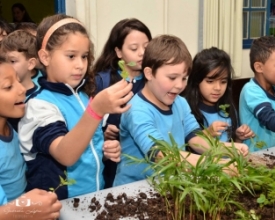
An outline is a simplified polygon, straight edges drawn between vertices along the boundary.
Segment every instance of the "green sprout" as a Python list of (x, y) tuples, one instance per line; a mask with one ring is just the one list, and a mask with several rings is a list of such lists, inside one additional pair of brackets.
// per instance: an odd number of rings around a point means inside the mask
[(66, 177), (65, 179), (59, 175), (60, 181), (59, 185), (55, 188), (51, 187), (48, 189), (52, 192), (56, 192), (58, 188), (62, 187), (60, 186), (71, 185), (76, 184), (76, 180), (74, 179), (68, 179), (67, 173), (65, 170), (64, 173)]
[(219, 105), (219, 108), (223, 113), (227, 118), (229, 116), (229, 112), (228, 114), (227, 109), (231, 106), (228, 104), (222, 104), (224, 105)]
[(257, 136), (253, 137), (255, 138), (251, 137), (250, 140), (254, 147), (259, 148), (257, 149), (261, 149), (266, 146), (267, 146), (266, 142), (262, 141), (259, 141)]
[[(230, 147), (225, 147), (224, 143), (219, 141), (219, 139), (203, 132), (198, 132), (197, 135), (205, 140), (210, 148), (205, 150), (198, 160), (196, 164), (189, 163), (188, 157), (192, 155), (188, 152), (187, 156), (183, 156), (180, 152), (185, 150), (185, 145), (179, 146), (169, 132), (169, 141), (159, 140), (149, 136), (154, 142), (154, 147), (151, 149), (150, 154), (141, 159), (128, 155), (124, 155), (128, 160), (129, 164), (145, 163), (149, 166), (144, 171), (152, 170), (153, 174), (148, 179), (149, 183), (163, 196), (166, 203), (167, 215), (172, 215), (172, 220), (193, 219), (198, 219), (199, 215), (203, 215), (203, 220), (219, 220), (224, 219), (222, 215), (230, 211), (235, 207), (235, 214), (238, 219), (247, 220), (259, 220), (261, 216), (253, 210), (245, 210), (244, 206), (236, 199), (237, 195), (247, 193), (257, 197), (257, 201), (260, 206), (273, 205), (275, 202), (275, 170), (261, 165), (255, 166), (235, 148), (234, 141)], [(163, 157), (153, 160), (152, 159), (157, 152), (161, 152)], [(261, 189), (261, 195), (257, 196), (256, 191)], [(235, 175), (228, 175), (227, 170), (230, 173), (235, 173)], [(174, 199), (172, 204), (169, 197)], [(236, 168), (231, 170), (232, 165)]]
[(123, 79), (127, 79), (129, 75), (128, 71), (126, 70), (125, 65), (129, 66), (135, 66), (136, 64), (136, 63), (132, 61), (126, 64), (125, 63), (125, 61), (123, 60), (119, 60), (118, 63), (119, 66), (121, 70), (122, 70), (121, 75)]

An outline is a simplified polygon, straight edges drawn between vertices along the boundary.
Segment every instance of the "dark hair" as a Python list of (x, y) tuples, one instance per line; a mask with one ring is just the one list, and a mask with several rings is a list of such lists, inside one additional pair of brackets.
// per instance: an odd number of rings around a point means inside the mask
[(120, 78), (118, 77), (117, 70), (119, 69), (118, 64), (119, 59), (116, 54), (115, 49), (116, 47), (121, 50), (124, 43), (124, 41), (127, 36), (132, 30), (136, 30), (145, 34), (150, 42), (151, 38), (152, 39), (150, 31), (146, 25), (137, 19), (133, 18), (129, 19), (124, 19), (120, 21), (113, 27), (111, 31), (108, 39), (99, 58), (97, 60), (94, 66), (94, 70), (93, 71), (95, 75), (99, 72), (111, 69), (111, 84), (113, 84), (119, 80)]
[(31, 34), (25, 31), (21, 30), (18, 30), (13, 32), (3, 39), (1, 45), (1, 51), (5, 53), (7, 52), (16, 51), (24, 54), (24, 56), (28, 59), (33, 58), (37, 58), (36, 42), (36, 38)]
[(250, 51), (250, 66), (253, 72), (256, 73), (256, 72), (254, 68), (254, 63), (256, 62), (260, 62), (264, 64), (268, 59), (270, 57), (271, 53), (275, 51), (275, 37), (271, 36), (264, 36), (257, 39), (253, 40)]
[[(228, 112), (232, 122), (232, 131), (236, 131), (238, 124), (238, 119), (235, 108), (233, 103), (232, 94), (232, 81), (233, 69), (231, 65), (231, 60), (229, 55), (224, 51), (215, 47), (211, 47), (211, 48), (203, 50), (196, 55), (193, 60), (193, 66), (187, 82), (187, 86), (183, 94), (188, 102), (190, 106), (191, 110), (202, 129), (205, 121), (207, 122), (207, 119), (204, 117), (199, 108), (199, 103), (202, 102), (202, 96), (200, 92), (199, 85), (208, 74), (213, 70), (217, 69), (216, 73), (210, 78), (216, 79), (220, 77), (225, 73), (227, 73), (227, 87), (224, 94), (218, 101), (215, 105), (216, 109), (219, 114), (220, 111), (219, 106), (225, 104), (229, 104), (230, 106)], [(232, 136), (235, 140), (235, 132), (233, 132)], [(223, 118), (225, 116), (219, 115)]]
[(0, 19), (0, 35), (2, 35), (4, 31), (5, 31), (7, 35), (14, 31), (14, 27), (10, 24), (4, 20), (2, 19)]
[(15, 30), (22, 30), (26, 31), (30, 33), (33, 32), (37, 32), (37, 24), (30, 22), (19, 22), (21, 23), (17, 23), (15, 26)]
[(13, 12), (14, 8), (19, 8), (20, 10), (25, 12), (23, 17), (22, 20), (23, 21), (16, 21), (14, 15), (13, 17), (13, 21), (14, 23), (19, 22), (33, 22), (33, 21), (30, 17), (25, 7), (22, 3), (16, 3), (12, 5), (12, 10)]
[[(84, 35), (89, 39), (89, 36), (85, 27), (78, 23), (69, 23), (62, 26), (55, 30), (49, 38), (46, 45), (46, 50), (48, 51), (52, 51), (57, 47), (64, 43), (68, 34), (79, 32)], [(73, 17), (62, 14), (57, 14), (55, 15), (49, 16), (43, 19), (39, 25), (38, 24), (36, 40), (37, 38), (37, 51), (41, 50), (43, 39), (44, 37), (49, 28), (54, 24), (59, 21), (66, 18), (71, 18)], [(88, 56), (88, 65), (86, 75), (85, 73), (86, 82), (84, 86), (84, 90), (89, 96), (93, 96), (94, 95), (95, 87), (94, 75), (93, 75), (91, 70), (92, 68), (92, 64), (94, 60), (94, 47), (92, 42), (90, 40), (90, 46)]]
[(187, 63), (186, 64), (188, 75), (190, 73), (192, 65), (192, 58), (186, 46), (183, 41), (179, 38), (175, 36), (169, 35), (161, 35), (157, 37), (156, 37), (151, 41), (150, 42), (146, 48), (145, 51), (142, 64), (142, 70), (146, 67), (152, 68), (152, 72), (153, 76), (156, 73), (157, 69), (164, 65), (169, 64), (178, 64), (183, 62)]

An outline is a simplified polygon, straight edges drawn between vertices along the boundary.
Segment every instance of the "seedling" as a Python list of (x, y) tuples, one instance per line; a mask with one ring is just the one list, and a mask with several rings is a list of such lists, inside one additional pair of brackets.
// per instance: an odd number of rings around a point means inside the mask
[(123, 79), (127, 79), (129, 76), (129, 74), (125, 67), (125, 65), (129, 66), (135, 66), (136, 64), (136, 63), (132, 61), (126, 64), (125, 63), (125, 61), (124, 60), (120, 60), (119, 59), (118, 64), (122, 72), (121, 71), (121, 75)]
[(225, 117), (228, 117), (229, 115), (228, 111), (227, 111), (230, 106), (229, 104), (222, 104), (224, 105), (219, 105), (219, 108), (223, 113)]
[(254, 146), (255, 147), (259, 149), (261, 149), (266, 146), (267, 146), (266, 142), (262, 141), (260, 141), (258, 140), (258, 136), (254, 136), (256, 137), (251, 137), (250, 140), (251, 142)]
[[(157, 140), (151, 137), (155, 144), (150, 155), (142, 159), (136, 158), (129, 155), (124, 156), (131, 160), (130, 163), (144, 163), (149, 164), (146, 170), (150, 169), (153, 170), (153, 175), (147, 179), (157, 192), (158, 191), (165, 198), (167, 206), (167, 213), (172, 213), (173, 220), (192, 219), (197, 219), (197, 213), (203, 213), (204, 220), (218, 220), (222, 219), (222, 213), (231, 210), (233, 205), (237, 209), (235, 214), (243, 219), (259, 220), (254, 210), (245, 210), (242, 205), (236, 199), (238, 194), (247, 192), (256, 197), (255, 190), (261, 188), (262, 194), (258, 200), (258, 203), (263, 206), (269, 204), (274, 204), (275, 200), (275, 184), (273, 180), (275, 177), (275, 171), (263, 166), (254, 166), (241, 154), (239, 154), (232, 141), (232, 147), (227, 147), (217, 138), (211, 136), (200, 131), (197, 135), (205, 140), (211, 148), (203, 153), (195, 165), (191, 164), (188, 160), (190, 153), (186, 156), (182, 156), (181, 151), (185, 150), (185, 146), (178, 146), (171, 134), (169, 134), (170, 140), (169, 142), (162, 140)], [(155, 153), (160, 151), (163, 155), (162, 159), (152, 161), (151, 158)], [(170, 205), (169, 198), (171, 195), (174, 201), (174, 205)], [(235, 167), (232, 171), (231, 167)]]
[(64, 173), (66, 177), (65, 179), (59, 175), (60, 181), (59, 185), (55, 188), (52, 187), (48, 189), (51, 190), (49, 191), (56, 192), (58, 189), (59, 188), (65, 185), (71, 185), (76, 184), (76, 180), (72, 179), (68, 179), (67, 173), (65, 170)]

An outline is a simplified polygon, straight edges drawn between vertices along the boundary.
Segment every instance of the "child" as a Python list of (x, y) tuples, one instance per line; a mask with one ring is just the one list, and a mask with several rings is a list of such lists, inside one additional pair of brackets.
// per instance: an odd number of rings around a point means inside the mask
[[(131, 19), (124, 19), (118, 22), (112, 29), (108, 39), (100, 56), (94, 66), (94, 74), (96, 74), (97, 92), (98, 92), (121, 80), (122, 78), (122, 72), (118, 64), (119, 60), (122, 60), (127, 63), (134, 62), (135, 66), (124, 65), (129, 75), (126, 79), (128, 82), (133, 81), (133, 86), (132, 91), (134, 94), (143, 88), (144, 84), (143, 74), (141, 68), (144, 51), (147, 45), (152, 38), (150, 31), (147, 26), (137, 19), (133, 18)], [(103, 128), (105, 140), (119, 140), (119, 134), (120, 114), (110, 114), (107, 119), (106, 124)], [(105, 181), (105, 188), (111, 187), (115, 176), (117, 164), (110, 160), (106, 160), (104, 170), (103, 172)]]
[(16, 23), (15, 28), (15, 30), (23, 30), (27, 32), (28, 32), (34, 36), (36, 36), (37, 30), (37, 24), (30, 22), (19, 22), (21, 23)]
[(7, 202), (5, 193), (0, 184), (0, 220), (19, 220), (26, 219), (30, 220), (47, 219), (58, 219), (62, 205), (57, 199), (56, 193), (50, 193), (46, 191), (42, 190), (35, 189), (28, 192), (15, 200), (8, 203)]
[[(37, 64), (37, 58), (36, 40), (34, 36), (27, 32), (21, 30), (17, 30), (8, 35), (2, 42), (1, 46), (1, 50), (5, 55), (8, 62), (12, 65), (16, 72), (19, 78), (21, 83), (25, 88), (27, 90), (26, 95), (26, 101), (29, 96), (33, 93), (39, 89), (38, 85), (34, 83), (34, 81), (37, 83), (37, 79), (35, 79), (36, 76), (41, 75), (40, 71), (35, 68)], [(19, 119), (12, 118), (14, 119), (9, 119), (9, 121), (15, 130), (17, 131), (17, 127), (18, 125)], [(32, 80), (32, 76), (34, 76), (34, 80)]]
[(27, 97), (37, 90), (38, 86), (32, 81), (32, 75), (37, 75), (39, 71), (35, 67), (38, 59), (37, 55), (36, 44), (36, 40), (34, 36), (27, 32), (22, 30), (17, 30), (8, 35), (2, 42), (1, 46), (1, 50), (6, 56), (7, 61), (11, 63), (21, 81), (22, 85), (26, 88), (27, 92)]
[[(204, 128), (214, 137), (218, 136), (220, 140), (225, 142), (233, 140), (237, 142), (241, 142), (246, 139), (253, 137), (255, 135), (248, 126), (244, 124), (238, 127), (238, 116), (232, 100), (232, 81), (231, 77), (233, 72), (231, 64), (231, 60), (229, 56), (226, 52), (215, 47), (203, 50), (196, 55), (193, 61), (193, 65), (192, 70), (188, 78), (187, 86), (184, 92), (184, 95), (190, 107), (192, 112), (203, 130)], [(222, 110), (221, 106), (225, 106), (228, 105), (225, 109)]]
[[(250, 64), (251, 68), (254, 73), (254, 77), (249, 82), (245, 84), (241, 92), (239, 104), (240, 118), (241, 123), (247, 123), (257, 135), (253, 140), (250, 139), (246, 140), (246, 144), (250, 147), (250, 151), (258, 151), (261, 147), (266, 148), (275, 147), (275, 111), (274, 113), (275, 105), (275, 92), (274, 88), (275, 82), (274, 74), (275, 58), (275, 38), (272, 36), (265, 36), (254, 40), (251, 47), (250, 54)], [(261, 145), (257, 147), (256, 142), (263, 141)]]
[(10, 125), (7, 120), (9, 118), (18, 118), (23, 116), (25, 108), (24, 103), (26, 90), (21, 84), (18, 77), (15, 72), (12, 66), (5, 61), (4, 58), (0, 58), (0, 101), (1, 105), (0, 112), (0, 158), (0, 184), (5, 192), (8, 201), (13, 200), (23, 194), (26, 186), (26, 176), (25, 178), (26, 165), (22, 156), (20, 153), (19, 142), (17, 134)]
[(28, 181), (27, 190), (38, 188), (47, 190), (51, 187), (56, 188), (60, 183), (60, 177), (76, 180), (76, 184), (63, 186), (56, 191), (59, 199), (63, 199), (96, 191), (103, 188), (102, 163), (103, 156), (116, 162), (120, 161), (120, 146), (118, 141), (104, 141), (100, 123), (105, 113), (121, 113), (129, 109), (130, 105), (125, 105), (132, 96), (132, 85), (123, 80), (97, 94), (94, 98), (89, 100), (89, 96), (93, 96), (94, 78), (90, 70), (93, 59), (93, 46), (84, 27), (78, 20), (62, 14), (45, 17), (37, 28), (37, 42), (39, 58), (46, 71), (46, 77), (39, 80), (41, 88), (28, 102), (25, 116), (19, 121), (19, 139), (21, 143), (21, 150), (27, 163), (27, 175)]
[[(129, 155), (142, 158), (149, 154), (154, 143), (148, 136), (149, 135), (159, 140), (164, 140), (170, 142), (168, 132), (172, 134), (179, 146), (181, 146), (187, 143), (197, 151), (202, 152), (203, 148), (198, 147), (198, 145), (208, 147), (207, 143), (201, 138), (195, 135), (196, 131), (201, 129), (195, 118), (191, 113), (190, 108), (185, 99), (179, 96), (185, 87), (187, 78), (191, 70), (192, 63), (192, 59), (190, 54), (184, 43), (177, 37), (167, 35), (163, 35), (153, 39), (148, 45), (145, 51), (142, 66), (146, 81), (144, 88), (133, 97), (129, 103), (131, 103), (131, 109), (122, 115), (120, 129), (120, 138), (123, 154)], [(145, 164), (129, 165), (125, 157), (122, 157), (121, 161), (118, 165), (117, 172), (114, 183), (115, 186), (132, 182), (143, 179), (151, 175), (151, 170), (143, 172), (147, 166)], [(200, 155), (190, 154), (188, 159), (192, 164), (196, 164)], [(243, 154), (248, 154), (247, 146), (238, 143), (236, 145)], [(181, 153), (185, 158), (188, 153), (183, 151)], [(161, 157), (161, 151), (155, 157)]]
[(14, 31), (14, 27), (10, 24), (5, 21), (6, 20), (0, 19), (0, 42), (8, 35), (12, 32)]

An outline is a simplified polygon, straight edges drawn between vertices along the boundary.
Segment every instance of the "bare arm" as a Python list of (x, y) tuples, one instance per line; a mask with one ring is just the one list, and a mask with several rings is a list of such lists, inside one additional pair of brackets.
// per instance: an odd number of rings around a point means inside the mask
[[(53, 141), (50, 146), (50, 154), (60, 163), (67, 166), (73, 165), (79, 158), (89, 143), (100, 122), (100, 121), (92, 117), (85, 111), (82, 117), (75, 127), (64, 136), (60, 136)], [(131, 107), (128, 105), (123, 105), (130, 100), (133, 95), (131, 91), (132, 85), (123, 80), (106, 89), (97, 94), (91, 103), (90, 102), (91, 107), (97, 114), (102, 116), (107, 113), (122, 113), (128, 110)]]

